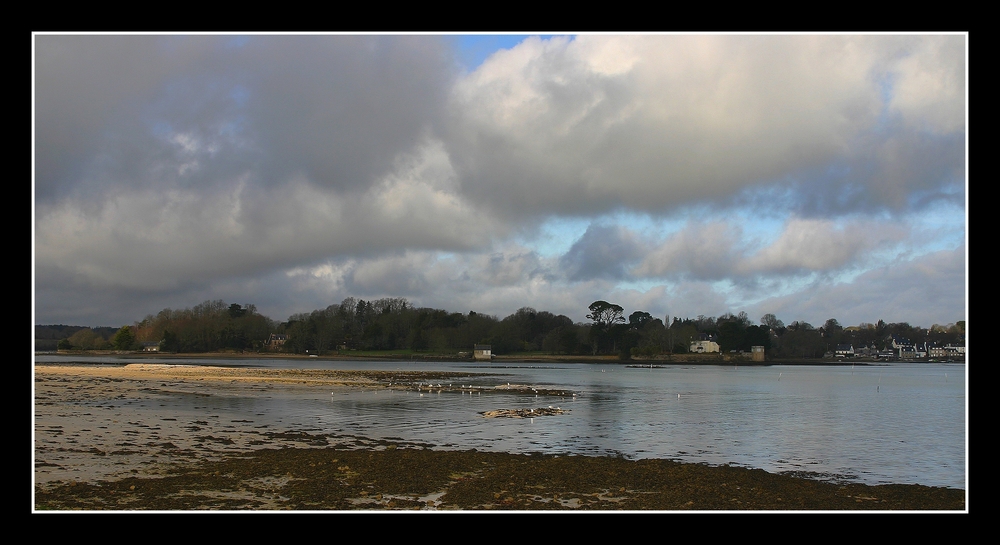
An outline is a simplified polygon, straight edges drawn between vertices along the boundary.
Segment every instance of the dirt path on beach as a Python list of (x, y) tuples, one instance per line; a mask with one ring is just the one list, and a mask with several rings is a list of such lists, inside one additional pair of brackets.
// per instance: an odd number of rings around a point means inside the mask
[[(93, 365), (36, 365), (34, 386), (34, 472), (36, 485), (44, 486), (52, 482), (92, 482), (109, 478), (162, 473), (172, 467), (262, 448), (315, 446), (328, 444), (323, 437), (305, 435), (248, 420), (228, 420), (208, 409), (183, 413), (166, 408), (166, 400), (180, 396), (201, 397), (239, 397), (300, 394), (311, 395), (339, 388), (411, 387), (413, 380), (439, 378), (441, 374), (405, 372), (273, 369), (154, 364), (130, 364), (123, 366)], [(389, 378), (397, 379), (391, 387)]]

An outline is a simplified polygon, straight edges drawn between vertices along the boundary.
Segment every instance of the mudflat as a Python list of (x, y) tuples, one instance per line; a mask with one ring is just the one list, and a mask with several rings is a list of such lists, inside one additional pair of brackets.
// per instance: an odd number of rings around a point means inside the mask
[(223, 421), (208, 414), (192, 419), (162, 415), (154, 420), (139, 418), (127, 405), (175, 395), (221, 396), (280, 388), (421, 388), (445, 374), (414, 372), (287, 370), (178, 365), (132, 364), (124, 366), (78, 365), (35, 365), (35, 428), (34, 509), (39, 510), (532, 510), (966, 510), (965, 490), (909, 485), (838, 484), (744, 468), (681, 463), (669, 460), (630, 460), (625, 458), (436, 450), (434, 446), (272, 429), (238, 421)]

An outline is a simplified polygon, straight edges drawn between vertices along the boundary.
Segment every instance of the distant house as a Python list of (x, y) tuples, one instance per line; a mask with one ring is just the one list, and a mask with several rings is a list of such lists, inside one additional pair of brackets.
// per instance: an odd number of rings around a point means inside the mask
[(267, 349), (273, 351), (280, 350), (283, 345), (287, 342), (288, 338), (287, 334), (271, 334), (265, 344)]
[(751, 347), (752, 361), (765, 361), (765, 350), (764, 346), (755, 345)]
[(893, 349), (898, 350), (901, 348), (908, 347), (912, 348), (913, 344), (910, 340), (900, 336), (893, 334), (889, 338), (891, 345)]
[(717, 342), (706, 340), (702, 340), (691, 343), (689, 350), (692, 353), (706, 353), (715, 352), (717, 353), (721, 351), (719, 344)]
[(474, 344), (473, 358), (476, 360), (492, 360), (492, 349), (491, 345), (487, 344)]
[(873, 345), (868, 346), (861, 346), (855, 350), (855, 355), (862, 357), (877, 357), (879, 350)]
[(855, 351), (853, 345), (849, 344), (839, 344), (836, 346), (835, 353), (836, 357), (852, 357), (855, 355)]
[(156, 342), (148, 342), (143, 342), (140, 349), (144, 352), (158, 352), (160, 348), (160, 343)]

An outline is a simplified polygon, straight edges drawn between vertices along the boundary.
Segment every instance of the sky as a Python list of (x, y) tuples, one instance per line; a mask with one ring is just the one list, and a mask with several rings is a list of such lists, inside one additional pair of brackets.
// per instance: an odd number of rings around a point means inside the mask
[(600, 299), (662, 318), (746, 312), (755, 321), (769, 312), (785, 322), (904, 322), (925, 327), (967, 319), (967, 34), (600, 34), (555, 35), (37, 34), (33, 36), (33, 263), (34, 323), (119, 327), (166, 308), (189, 308), (209, 299), (249, 305), (277, 321), (354, 298), (404, 297), (414, 306), (506, 316), (525, 306), (584, 321), (591, 303)]

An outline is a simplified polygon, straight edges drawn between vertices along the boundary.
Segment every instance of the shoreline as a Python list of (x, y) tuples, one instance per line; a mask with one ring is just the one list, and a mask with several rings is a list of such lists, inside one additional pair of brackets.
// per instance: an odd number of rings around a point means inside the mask
[(155, 477), (138, 476), (92, 483), (67, 483), (34, 492), (36, 510), (186, 511), (217, 510), (239, 511), (250, 510), (283, 511), (413, 510), (430, 511), (471, 510), (541, 511), (546, 510), (611, 511), (921, 511), (964, 512), (966, 505), (964, 490), (908, 485), (840, 485), (740, 467), (690, 464), (660, 459), (632, 460), (610, 457), (439, 450), (382, 442), (373, 448), (359, 449), (337, 445), (318, 448), (265, 449), (173, 469)]
[(751, 366), (799, 365), (844, 366), (849, 365), (878, 366), (902, 363), (941, 363), (966, 364), (965, 360), (958, 361), (892, 360), (805, 358), (779, 358), (758, 362), (747, 359), (705, 354), (679, 354), (665, 357), (621, 359), (617, 356), (563, 355), (495, 356), (489, 361), (475, 360), (471, 358), (437, 354), (341, 354), (309, 355), (274, 352), (259, 353), (249, 352), (243, 353), (231, 352), (180, 353), (97, 351), (59, 351), (55, 352), (35, 352), (35, 355), (76, 356), (83, 358), (109, 357), (147, 359), (205, 359), (209, 360), (256, 359), (273, 359), (331, 361), (393, 361), (421, 363), (450, 362), (463, 362), (483, 365), (485, 369), (490, 365), (534, 363), (559, 363), (623, 365), (728, 365)]
[[(457, 373), (274, 369), (135, 363), (123, 366), (35, 364), (34, 508), (40, 510), (181, 510), (230, 509), (234, 510), (465, 509), (542, 510), (546, 509), (649, 510), (965, 510), (965, 490), (913, 485), (839, 484), (739, 467), (683, 463), (671, 460), (446, 450), (411, 442), (318, 434), (244, 420), (218, 419), (210, 410), (192, 415), (138, 413), (127, 406), (144, 403), (151, 406), (178, 395), (216, 397), (315, 392), (317, 384), (332, 388), (425, 388), (432, 378), (455, 377)], [(531, 393), (529, 385), (512, 385), (495, 391)], [(385, 383), (390, 375), (404, 379)]]

